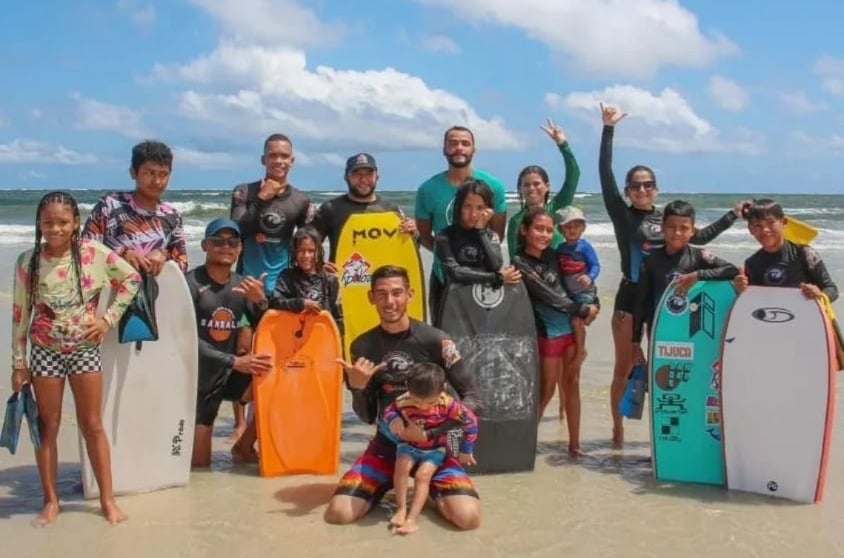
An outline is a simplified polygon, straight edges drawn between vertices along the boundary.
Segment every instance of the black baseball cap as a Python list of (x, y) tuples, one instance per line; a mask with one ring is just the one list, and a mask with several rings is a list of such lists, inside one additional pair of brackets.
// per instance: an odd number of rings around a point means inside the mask
[(347, 159), (345, 173), (348, 174), (353, 171), (358, 169), (365, 168), (371, 169), (377, 171), (377, 165), (373, 156), (367, 153), (359, 153), (352, 156)]

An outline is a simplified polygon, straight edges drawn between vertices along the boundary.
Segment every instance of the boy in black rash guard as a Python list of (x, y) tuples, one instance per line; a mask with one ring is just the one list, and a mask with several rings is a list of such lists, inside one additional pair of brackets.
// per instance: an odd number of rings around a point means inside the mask
[[(441, 263), (447, 283), (452, 282), (467, 284), (481, 283), (499, 287), (503, 284), (515, 284), (521, 280), (519, 273), (513, 266), (504, 266), (500, 242), (496, 233), (486, 226), (493, 214), (492, 201), (492, 191), (483, 181), (476, 179), (468, 179), (457, 191), (453, 208), (453, 224), (448, 226), (437, 235), (435, 241), (435, 256)], [(438, 315), (434, 323), (438, 323)]]
[[(715, 256), (708, 250), (690, 246), (689, 242), (694, 235), (695, 215), (693, 207), (687, 202), (679, 200), (667, 204), (664, 209), (662, 231), (666, 244), (651, 253), (641, 262), (636, 294), (636, 304), (633, 315), (633, 328), (632, 341), (639, 346), (645, 324), (651, 325), (655, 308), (667, 288), (675, 281), (677, 294), (683, 294), (698, 280), (732, 280), (738, 273), (738, 269), (732, 264)], [(645, 360), (640, 350), (637, 356), (640, 360)]]
[(324, 268), (323, 248), (317, 231), (309, 226), (299, 230), (294, 234), (292, 244), (293, 262), (291, 267), (282, 272), (269, 301), (270, 308), (295, 312), (309, 311), (316, 312), (326, 309), (330, 312), (342, 337), (344, 333), (343, 316), (339, 298), (339, 283), (336, 275), (327, 272)]
[[(615, 299), (612, 329), (615, 352), (614, 372), (610, 393), (610, 401), (613, 420), (613, 445), (620, 446), (623, 442), (623, 421), (618, 408), (626, 386), (626, 381), (640, 348), (630, 341), (632, 334), (632, 316), (635, 306), (636, 287), (641, 261), (654, 249), (663, 245), (664, 239), (661, 229), (662, 223), (662, 212), (653, 206), (658, 190), (655, 175), (651, 169), (642, 165), (633, 166), (626, 174), (624, 192), (632, 204), (627, 204), (619, 191), (612, 169), (612, 143), (615, 125), (626, 116), (615, 108), (601, 104), (603, 127), (599, 158), (599, 170), (603, 200), (613, 225), (621, 260), (622, 276)], [(740, 202), (716, 222), (700, 230), (695, 230), (689, 243), (699, 245), (706, 244), (730, 227), (741, 214), (741, 209), (745, 202)]]
[(377, 164), (373, 156), (367, 153), (360, 153), (350, 157), (347, 161), (344, 176), (349, 192), (322, 203), (316, 213), (312, 224), (319, 232), (321, 236), (329, 240), (329, 268), (333, 267), (336, 255), (337, 241), (344, 225), (351, 215), (360, 213), (394, 211), (403, 218), (399, 229), (401, 233), (416, 235), (416, 223), (414, 219), (405, 217), (400, 209), (396, 204), (382, 200), (375, 192), (377, 186), (378, 174)]
[[(468, 408), (477, 413), (480, 400), (478, 388), (473, 374), (464, 365), (455, 344), (444, 332), (408, 317), (407, 304), (413, 295), (406, 270), (396, 266), (383, 266), (373, 271), (369, 296), (379, 315), (380, 325), (361, 335), (351, 345), (351, 363), (341, 361), (346, 371), (346, 382), (352, 394), (354, 412), (365, 423), (374, 424), (388, 405), (407, 390), (406, 382), (408, 370), (415, 364), (427, 362), (437, 364), (445, 370), (447, 381)], [(364, 516), (391, 487), (396, 460), (396, 443), (377, 430), (365, 452), (342, 477), (325, 513), (325, 520), (330, 523), (343, 524), (353, 523)], [(473, 529), (478, 527), (480, 519), (480, 505), (472, 482), (454, 455), (448, 455), (431, 480), (431, 495), (444, 518), (460, 529)], [(400, 435), (404, 442), (421, 442), (441, 436), (457, 425), (445, 422), (441, 427), (423, 431), (418, 425), (408, 424)]]
[(742, 272), (736, 279), (734, 283), (739, 292), (744, 291), (748, 285), (755, 285), (800, 288), (807, 298), (820, 298), (824, 293), (832, 303), (838, 298), (838, 290), (819, 255), (811, 246), (792, 243), (784, 238), (784, 230), (786, 218), (780, 204), (770, 199), (754, 200), (747, 209), (746, 215), (749, 230), (762, 248), (745, 261)]
[[(209, 467), (213, 426), (222, 400), (243, 401), (251, 399), (251, 376), (269, 371), (271, 364), (270, 355), (238, 354), (238, 346), (249, 346), (251, 334), (250, 321), (254, 320), (256, 313), (268, 305), (263, 290), (263, 278), (242, 277), (230, 270), (241, 250), (240, 229), (233, 220), (220, 218), (208, 223), (201, 246), (206, 253), (206, 263), (192, 270), (185, 275), (195, 308), (199, 341), (198, 390), (196, 420), (192, 459), (192, 467)], [(232, 449), (233, 457), (248, 459), (255, 437), (254, 423), (247, 426), (246, 431)]]

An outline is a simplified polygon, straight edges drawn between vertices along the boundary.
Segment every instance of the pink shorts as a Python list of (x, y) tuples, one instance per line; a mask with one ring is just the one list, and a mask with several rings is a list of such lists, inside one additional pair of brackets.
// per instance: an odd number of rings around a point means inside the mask
[(575, 339), (573, 334), (568, 334), (557, 337), (549, 338), (538, 336), (538, 347), (540, 356), (547, 358), (559, 358), (563, 357), (567, 348), (575, 345)]

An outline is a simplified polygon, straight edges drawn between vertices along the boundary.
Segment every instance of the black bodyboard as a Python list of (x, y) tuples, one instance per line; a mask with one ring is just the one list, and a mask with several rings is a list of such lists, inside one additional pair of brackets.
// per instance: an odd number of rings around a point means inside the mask
[(464, 363), (477, 379), (481, 395), (482, 408), (479, 414), (479, 434), (474, 453), (478, 464), (468, 470), (472, 473), (484, 474), (534, 470), (537, 441), (537, 421), (539, 362), (535, 324), (531, 303), (523, 284), (498, 288), (478, 284), (472, 285), (451, 284), (447, 287), (440, 312), (442, 329), (452, 337), (457, 345)]

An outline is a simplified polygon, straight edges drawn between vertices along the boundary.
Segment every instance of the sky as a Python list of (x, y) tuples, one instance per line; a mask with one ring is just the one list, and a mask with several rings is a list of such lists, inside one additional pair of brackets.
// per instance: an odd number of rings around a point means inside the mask
[(614, 168), (619, 177), (634, 163), (654, 167), (662, 191), (674, 192), (844, 193), (844, 42), (840, 31), (844, 2), (821, 1), (603, 0), (352, 0), (42, 0), (3, 4), (0, 15), (0, 188), (130, 188), (129, 159), (132, 146), (145, 138), (161, 139), (175, 150), (171, 189), (226, 189), (261, 177), (260, 158), (264, 137), (279, 132), (292, 137), (297, 158), (290, 181), (302, 189), (342, 190), (344, 159), (360, 151), (371, 152), (379, 162), (380, 189), (411, 190), (446, 166), (441, 152), (443, 131), (451, 125), (470, 126), (476, 136), (475, 166), (499, 176), (510, 189), (521, 167), (535, 163), (547, 167), (556, 186), (563, 182), (562, 160), (540, 127), (548, 117), (563, 127), (582, 170), (581, 191), (598, 191), (597, 157), (601, 126), (599, 103), (612, 104), (629, 115), (617, 126)]

